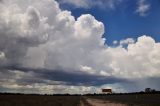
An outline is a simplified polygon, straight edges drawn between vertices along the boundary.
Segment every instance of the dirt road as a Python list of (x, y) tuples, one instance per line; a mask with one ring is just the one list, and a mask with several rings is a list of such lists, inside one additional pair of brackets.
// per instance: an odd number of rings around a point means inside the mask
[[(128, 105), (119, 103), (112, 103), (108, 101), (101, 100), (97, 99), (85, 98), (84, 98), (86, 101), (87, 103), (88, 101), (89, 106), (129, 106)], [(86, 103), (81, 102), (81, 106), (87, 106), (88, 106), (88, 105), (86, 105)]]

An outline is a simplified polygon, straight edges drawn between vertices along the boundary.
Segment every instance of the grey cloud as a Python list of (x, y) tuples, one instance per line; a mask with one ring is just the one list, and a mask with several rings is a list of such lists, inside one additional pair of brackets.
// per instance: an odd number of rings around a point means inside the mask
[(145, 88), (151, 88), (156, 90), (160, 90), (160, 82), (159, 84), (160, 77), (150, 77), (148, 78), (142, 78), (144, 79), (141, 78), (135, 79), (131, 82), (133, 83), (124, 83), (126, 82), (119, 83), (119, 87), (124, 90), (126, 91), (124, 92), (135, 92), (144, 91)]
[[(21, 67), (13, 66), (11, 67), (7, 67), (2, 71), (3, 75), (4, 76), (0, 76), (2, 85), (9, 84), (11, 85), (15, 83), (16, 84), (18, 84), (18, 86), (22, 86), (24, 88), (15, 88), (13, 89), (9, 87), (7, 89), (10, 91), (18, 89), (23, 90), (23, 89), (26, 90), (33, 89), (35, 93), (36, 92), (40, 89), (42, 85), (56, 86), (62, 85), (65, 86), (85, 86), (85, 87), (90, 86), (101, 87), (99, 86), (105, 87), (104, 84), (107, 87), (113, 87), (113, 89), (117, 92), (134, 92), (143, 90), (147, 87), (150, 87), (154, 89), (159, 90), (160, 86), (158, 85), (160, 85), (158, 81), (160, 80), (160, 77), (154, 77), (138, 78), (133, 80), (124, 79), (120, 78), (110, 77), (103, 76), (90, 74), (83, 72), (68, 71), (66, 70), (58, 70), (38, 69), (27, 68)], [(19, 73), (21, 72), (25, 72), (24, 73), (21, 78), (16, 79), (15, 75), (21, 76)], [(61, 88), (60, 86), (60, 88), (55, 88), (54, 90), (57, 89), (57, 93), (60, 89), (62, 89), (63, 92), (65, 89)], [(33, 86), (31, 88), (27, 88), (27, 85)], [(39, 88), (34, 88), (37, 83)], [(5, 86), (2, 86), (1, 89), (5, 89)], [(7, 78), (7, 80), (2, 80), (3, 78)], [(26, 75), (28, 74), (29, 72), (31, 76)], [(13, 83), (13, 78), (16, 81), (14, 82)], [(13, 72), (18, 70), (18, 74), (17, 72)], [(8, 82), (10, 78), (11, 82)], [(17, 73), (16, 74), (16, 75), (13, 74)], [(101, 88), (96, 88), (99, 89)]]
[[(0, 6), (1, 11), (0, 16), (0, 25), (1, 23), (0, 30), (0, 52), (3, 52), (5, 55), (5, 61), (1, 61), (6, 64), (12, 64), (10, 65), (17, 64), (21, 64), (25, 55), (26, 55), (28, 48), (31, 47), (37, 46), (40, 44), (45, 43), (47, 39), (45, 38), (48, 32), (46, 31), (48, 31), (45, 27), (46, 26), (44, 22), (40, 18), (38, 11), (34, 8), (30, 7), (27, 8), (26, 12), (22, 13), (21, 12), (21, 8), (17, 5), (11, 5), (7, 6), (7, 3), (5, 3), (1, 5)], [(43, 24), (44, 27), (42, 27)], [(8, 15), (7, 13), (8, 11)]]
[(44, 81), (48, 80), (52, 81), (56, 81), (63, 82), (58, 84), (74, 85), (78, 86), (76, 85), (91, 86), (99, 86), (105, 84), (111, 84), (119, 82), (127, 82), (127, 80), (126, 79), (118, 78), (110, 76), (104, 76), (91, 74), (84, 72), (72, 70), (58, 70), (40, 69), (36, 69), (20, 67), (14, 66), (9, 66), (11, 67), (7, 67), (3, 70), (10, 70), (14, 71), (16, 70), (21, 71), (26, 73), (31, 72), (31, 74), (34, 76), (30, 78), (31, 77), (25, 77), (16, 81), (20, 82), (19, 83), (33, 84), (34, 83), (48, 83)]

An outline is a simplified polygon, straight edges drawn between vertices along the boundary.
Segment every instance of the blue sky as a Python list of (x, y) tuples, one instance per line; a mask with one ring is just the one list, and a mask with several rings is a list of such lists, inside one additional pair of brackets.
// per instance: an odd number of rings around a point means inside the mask
[(116, 5), (115, 5), (114, 9), (105, 7), (106, 8), (101, 8), (97, 6), (95, 6), (87, 8), (72, 6), (75, 4), (60, 4), (61, 8), (70, 10), (75, 17), (79, 17), (82, 14), (92, 14), (97, 20), (102, 21), (105, 26), (105, 32), (104, 36), (108, 45), (112, 45), (112, 42), (115, 40), (120, 40), (128, 38), (136, 38), (143, 35), (147, 35), (152, 37), (153, 38), (157, 41), (160, 41), (160, 36), (159, 38), (160, 33), (159, 28), (160, 30), (160, 1), (158, 0), (144, 0), (145, 3), (150, 6), (148, 10), (146, 10), (145, 16), (141, 16), (140, 14), (136, 13), (136, 9), (138, 8), (138, 2), (141, 0), (121, 0), (123, 1)]
[[(95, 92), (100, 93), (102, 88), (111, 88), (116, 92), (130, 92), (143, 90), (147, 87), (151, 87), (160, 91), (160, 82), (159, 84), (160, 76), (160, 36), (159, 38), (160, 30), (160, 16), (159, 12), (160, 8), (160, 0), (32, 0), (0, 0), (0, 90), (4, 92), (40, 93), (93, 93)], [(101, 38), (106, 37), (106, 42)]]

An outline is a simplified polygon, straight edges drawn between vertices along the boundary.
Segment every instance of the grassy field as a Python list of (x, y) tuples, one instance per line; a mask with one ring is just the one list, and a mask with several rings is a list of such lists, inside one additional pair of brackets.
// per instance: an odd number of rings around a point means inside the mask
[(102, 100), (107, 101), (109, 101), (115, 103), (119, 103), (128, 104), (128, 106), (160, 106), (160, 94), (129, 94), (117, 95), (119, 94), (113, 95), (97, 95), (87, 96), (89, 95), (81, 96), (72, 96), (66, 95), (68, 96), (60, 95), (55, 96), (51, 95), (28, 95), (10, 94), (0, 94), (0, 106), (78, 106), (82, 105), (79, 103), (83, 103), (84, 105), (82, 106), (91, 106), (86, 100), (85, 98), (93, 98)]
[(130, 106), (136, 105), (137, 106), (160, 106), (160, 94), (125, 94), (121, 95), (108, 95), (92, 96), (87, 96), (90, 98), (94, 98), (102, 100), (114, 102), (128, 104)]
[(80, 104), (80, 96), (55, 96), (39, 95), (0, 95), (0, 106), (79, 106)]

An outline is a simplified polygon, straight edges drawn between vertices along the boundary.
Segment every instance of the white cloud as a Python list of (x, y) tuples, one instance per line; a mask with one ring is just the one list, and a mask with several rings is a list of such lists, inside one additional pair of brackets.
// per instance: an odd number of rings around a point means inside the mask
[(14, 61), (14, 64), (20, 64), (21, 62), (21, 57), (25, 56), (28, 47), (33, 47), (38, 45), (47, 41), (48, 33), (49, 28), (48, 25), (43, 17), (40, 17), (39, 13), (37, 9), (31, 6), (27, 6), (29, 7), (25, 10), (24, 10), (17, 4), (8, 4), (9, 1), (4, 1), (4, 2), (0, 4), (1, 13), (0, 14), (0, 24), (1, 22), (0, 31), (0, 50), (4, 53), (8, 63), (6, 64), (12, 64)]
[(117, 45), (118, 43), (117, 39), (116, 41), (115, 39), (113, 42), (114, 45)]
[(54, 85), (40, 84), (36, 83), (36, 84), (25, 85), (11, 84), (6, 84), (1, 86), (5, 88), (9, 91), (6, 92), (22, 93), (28, 93), (26, 94), (30, 93), (45, 94), (69, 94), (67, 93), (72, 94), (84, 94), (96, 92), (94, 93), (100, 93), (100, 89), (99, 87), (89, 86), (91, 87), (83, 86), (76, 86), (60, 85)]
[(123, 1), (121, 0), (93, 0), (95, 1), (91, 0), (56, 0), (61, 4), (70, 4), (76, 7), (77, 8), (87, 8), (96, 7), (104, 9), (104, 8), (111, 9), (115, 9), (117, 5), (118, 5)]
[(5, 54), (2, 52), (0, 52), (0, 59), (4, 59), (5, 58)]
[(71, 4), (75, 6), (75, 7), (84, 8), (88, 8), (90, 4), (91, 3), (87, 0), (56, 0), (59, 2), (64, 4), (68, 3), (66, 4)]
[(145, 0), (139, 0), (138, 2), (138, 6), (136, 10), (136, 14), (137, 12), (140, 16), (144, 16), (143, 17), (147, 15), (147, 14), (150, 9), (150, 4)]
[(124, 46), (123, 45), (133, 44), (135, 42), (133, 38), (128, 38), (124, 40), (122, 40), (120, 41), (120, 45)]
[[(122, 47), (112, 48), (108, 49), (108, 50), (112, 56), (111, 56), (112, 58), (110, 64), (110, 65), (113, 70), (113, 74), (117, 74), (118, 77), (118, 74), (121, 78), (122, 76), (124, 77), (135, 78), (135, 77), (139, 78), (146, 77), (150, 77), (159, 76), (160, 73), (159, 73), (157, 65), (151, 62), (152, 61), (153, 61), (150, 57), (151, 53), (152, 55), (154, 50), (155, 51), (159, 50), (159, 43), (155, 43), (154, 39), (150, 37), (146, 36), (142, 36), (138, 38), (137, 42), (130, 44), (129, 43), (127, 49), (125, 49)], [(159, 55), (154, 53), (155, 57), (158, 57), (155, 55)]]
[[(17, 64), (24, 67), (35, 68), (42, 68), (54, 70), (74, 71), (76, 73), (87, 71), (88, 72), (96, 75), (111, 76), (120, 78), (124, 78), (127, 80), (134, 80), (138, 78), (159, 77), (160, 75), (159, 69), (160, 67), (160, 54), (159, 56), (160, 48), (160, 43), (155, 42), (155, 40), (148, 36), (144, 35), (138, 38), (136, 42), (131, 38), (121, 41), (121, 44), (125, 44), (129, 45), (125, 48), (123, 46), (111, 47), (104, 45), (105, 39), (102, 38), (104, 31), (104, 27), (103, 23), (96, 20), (93, 15), (87, 14), (82, 15), (76, 19), (72, 16), (70, 11), (64, 11), (60, 9), (58, 3), (52, 0), (36, 0), (32, 1), (28, 0), (6, 0), (2, 3), (0, 3), (0, 50), (1, 52), (0, 57), (1, 65), (5, 63), (5, 65), (13, 65)], [(17, 76), (9, 79), (15, 79), (14, 86), (14, 88), (21, 86), (16, 81)], [(5, 73), (1, 70), (1, 75), (8, 74), (10, 77), (10, 73)], [(5, 85), (6, 81), (7, 80), (3, 80), (1, 85)], [(19, 78), (23, 81), (24, 76)], [(32, 76), (26, 76), (31, 78), (35, 78)], [(42, 89), (43, 91), (43, 84)]]

